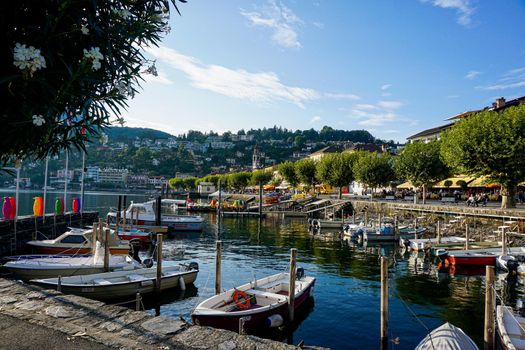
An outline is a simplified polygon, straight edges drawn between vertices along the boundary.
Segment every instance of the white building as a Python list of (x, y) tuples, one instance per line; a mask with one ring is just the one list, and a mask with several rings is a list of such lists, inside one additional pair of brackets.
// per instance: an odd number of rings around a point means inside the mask
[(127, 180), (127, 177), (129, 173), (128, 169), (105, 168), (100, 171), (99, 176), (99, 182), (104, 183), (125, 184)]
[(197, 189), (200, 196), (205, 196), (215, 192), (216, 190), (216, 186), (211, 182), (200, 182)]

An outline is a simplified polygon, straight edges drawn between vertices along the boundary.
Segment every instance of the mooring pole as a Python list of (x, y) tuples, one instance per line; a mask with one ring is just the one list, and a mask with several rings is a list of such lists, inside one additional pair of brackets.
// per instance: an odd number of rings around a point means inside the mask
[(382, 217), (381, 213), (378, 213), (378, 226), (380, 230), (381, 228)]
[(109, 266), (110, 248), (109, 242), (110, 236), (110, 229), (108, 228), (105, 229), (104, 246), (104, 270), (105, 272), (109, 272)]
[(161, 226), (162, 222), (161, 211), (161, 207), (162, 203), (161, 200), (161, 196), (158, 196), (156, 200), (156, 208), (155, 225), (157, 226)]
[(355, 210), (352, 210), (352, 224), (356, 225), (355, 224), (356, 222), (356, 218), (355, 215), (356, 217), (355, 213), (356, 214)]
[(290, 261), (289, 282), (288, 305), (289, 317), (289, 321), (292, 322), (294, 321), (295, 293), (296, 270), (296, 263), (297, 249), (293, 247), (290, 251)]
[(124, 214), (123, 223), (125, 226), (127, 222), (126, 219), (127, 211), (126, 213), (127, 207), (127, 197), (125, 194), (123, 197), (123, 206)]
[(84, 195), (85, 193), (84, 189), (84, 185), (86, 169), (85, 162), (86, 164), (86, 153), (84, 150), (82, 153), (82, 166), (81, 185), (81, 189), (80, 193), (81, 197), (80, 202), (80, 209), (81, 221), (83, 217), (84, 203)]
[(364, 213), (364, 223), (366, 227), (368, 224), (368, 213), (366, 210)]
[(437, 243), (440, 244), (441, 244), (441, 230), (440, 221), (438, 218), (436, 232), (437, 239)]
[(381, 259), (381, 299), (380, 306), (381, 310), (380, 323), (380, 333), (381, 339), (380, 350), (388, 350), (388, 261), (386, 257), (382, 256)]
[(485, 306), (484, 333), (484, 350), (494, 350), (494, 307), (495, 303), (494, 282), (494, 266), (486, 266), (486, 283)]
[(95, 222), (94, 224), (93, 222), (92, 233), (91, 241), (92, 245), (92, 254), (95, 254), (96, 248), (96, 244), (98, 227), (98, 223)]
[(398, 232), (398, 215), (395, 215), (394, 218), (394, 234), (397, 234)]
[(45, 168), (44, 179), (44, 185), (43, 204), (43, 221), (45, 221), (46, 208), (47, 190), (48, 173), (49, 157), (48, 155), (46, 158)]
[(118, 203), (117, 208), (116, 219), (115, 232), (117, 238), (120, 224), (121, 217), (122, 203), (122, 197), (120, 194), (118, 197)]
[(502, 229), (502, 255), (505, 256), (507, 255), (507, 246), (506, 231), (506, 227), (503, 226), (501, 229)]
[(222, 241), (218, 240), (216, 242), (216, 254), (215, 279), (215, 293), (220, 295), (221, 291), (221, 245)]
[(469, 239), (470, 241), (469, 228), (468, 223), (466, 223), (465, 226), (465, 239), (466, 237), (465, 246), (465, 250), (469, 250)]
[(163, 237), (162, 233), (158, 233), (157, 236), (157, 260), (156, 281), (156, 292), (160, 294), (161, 288), (162, 269), (163, 245)]
[(136, 294), (136, 298), (135, 309), (136, 311), (140, 311), (141, 309), (141, 297), (140, 292), (137, 292)]
[(263, 200), (263, 186), (262, 182), (260, 183), (259, 184), (259, 218), (262, 218)]
[(342, 221), (342, 225), (344, 225), (344, 219), (345, 221), (344, 214), (344, 208), (341, 208), (341, 215)]
[(65, 165), (64, 184), (64, 206), (63, 210), (65, 215), (67, 212), (67, 202), (68, 182), (68, 170), (69, 156), (69, 152), (66, 148), (65, 154), (66, 152)]
[(219, 178), (218, 183), (218, 198), (217, 211), (219, 218), (221, 214), (221, 202), (222, 198), (221, 187), (221, 181)]

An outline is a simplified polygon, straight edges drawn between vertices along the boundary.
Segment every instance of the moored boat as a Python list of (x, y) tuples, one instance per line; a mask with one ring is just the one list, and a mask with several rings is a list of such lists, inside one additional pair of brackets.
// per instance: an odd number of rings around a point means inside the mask
[(477, 350), (479, 349), (471, 338), (463, 332), (463, 330), (447, 322), (441, 326), (432, 331), (416, 346), (415, 350), (433, 350), (437, 349), (460, 350)]
[[(82, 254), (89, 254), (92, 250), (92, 243), (93, 229), (70, 228), (70, 229), (55, 239), (49, 240), (33, 240), (26, 243), (38, 254), (67, 254), (71, 255)], [(116, 238), (113, 230), (111, 230), (109, 247), (112, 254), (128, 254), (129, 246), (127, 242), (123, 242)]]
[[(487, 249), (456, 250), (437, 249), (436, 254), (444, 265), (490, 265), (494, 266), (496, 263), (496, 259), (501, 255), (502, 249), (499, 248)], [(509, 247), (507, 250), (507, 255), (519, 255), (525, 253), (525, 249), (522, 247)]]
[[(400, 237), (399, 242), (401, 247), (405, 247), (410, 250), (417, 251), (423, 250), (431, 248), (439, 243), (437, 238), (427, 238), (417, 239)], [(439, 240), (441, 244), (456, 243), (465, 243), (466, 239), (462, 237), (450, 236), (452, 237), (443, 237)]]
[(118, 233), (119, 239), (127, 241), (138, 240), (143, 243), (150, 243), (152, 240), (152, 233), (136, 229), (119, 229)]
[[(197, 305), (191, 317), (196, 325), (207, 326), (235, 331), (239, 331), (239, 322), (242, 317), (244, 321), (244, 330), (251, 332), (281, 325), (288, 316), (288, 305), (289, 273), (280, 273), (250, 282), (212, 297)], [(303, 275), (298, 268), (297, 280), (295, 282), (295, 309), (299, 308), (313, 293), (315, 278)]]
[(520, 310), (520, 314), (515, 314), (511, 307), (500, 305), (496, 306), (496, 322), (502, 347), (508, 350), (521, 350), (525, 349), (525, 318), (522, 300), (520, 299), (517, 304), (517, 306)]
[[(74, 294), (98, 300), (107, 300), (134, 296), (138, 293), (145, 294), (155, 291), (157, 270), (155, 267), (132, 270), (118, 271), (77, 276), (63, 277), (60, 282), (62, 292), (68, 294)], [(185, 286), (194, 282), (199, 271), (197, 263), (191, 263), (186, 265), (182, 264), (174, 266), (162, 266), (161, 291), (168, 289)], [(47, 279), (34, 279), (30, 282), (46, 287), (56, 289), (59, 282), (57, 277)]]

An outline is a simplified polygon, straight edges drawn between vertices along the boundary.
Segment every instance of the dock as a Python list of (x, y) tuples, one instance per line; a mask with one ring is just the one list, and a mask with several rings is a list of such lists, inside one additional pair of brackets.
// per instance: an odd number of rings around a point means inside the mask
[[(179, 349), (183, 350), (204, 349), (266, 349), (285, 350), (300, 349), (299, 347), (275, 341), (243, 335), (224, 330), (192, 325), (183, 320), (160, 316), (155, 317), (144, 311), (133, 311), (125, 307), (105, 304), (101, 302), (73, 295), (65, 295), (53, 290), (43, 290), (34, 286), (15, 281), (0, 279), (0, 320), (15, 319), (17, 326), (6, 330), (2, 329), (2, 335), (11, 339), (19, 338), (18, 328), (24, 328), (24, 323), (34, 325), (34, 329), (47, 338), (58, 332), (71, 340), (70, 346), (75, 347), (75, 338), (91, 342), (92, 348), (143, 349)], [(21, 346), (32, 340), (24, 338), (16, 343)], [(60, 338), (54, 345), (59, 346)], [(322, 349), (314, 347), (307, 347), (311, 349)], [(89, 348), (84, 344), (83, 348)]]

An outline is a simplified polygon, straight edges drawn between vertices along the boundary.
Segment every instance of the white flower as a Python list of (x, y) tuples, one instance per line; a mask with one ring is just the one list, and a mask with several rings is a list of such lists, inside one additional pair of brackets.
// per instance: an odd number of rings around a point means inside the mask
[(100, 51), (99, 47), (92, 47), (88, 50), (84, 49), (83, 51), (84, 53), (84, 58), (90, 60), (92, 60), (92, 69), (95, 71), (101, 68), (101, 65), (100, 60), (104, 59), (104, 57)]
[(81, 29), (82, 34), (87, 35), (89, 34), (89, 27), (88, 29), (87, 25), (83, 24), (85, 25), (82, 25), (80, 31)]
[(42, 115), (33, 115), (32, 117), (32, 121), (34, 125), (39, 126), (43, 126), (41, 125), (45, 124), (45, 120)]
[(109, 139), (107, 134), (102, 133), (99, 138), (99, 140), (102, 145), (106, 145)]
[(22, 70), (28, 70), (31, 77), (39, 69), (46, 68), (46, 63), (45, 58), (41, 55), (40, 50), (32, 46), (27, 47), (25, 44), (16, 43), (13, 54), (14, 61), (13, 64)]
[(123, 81), (121, 81), (117, 84), (117, 88), (120, 94), (124, 96), (132, 96), (133, 94), (133, 90), (130, 85)]

